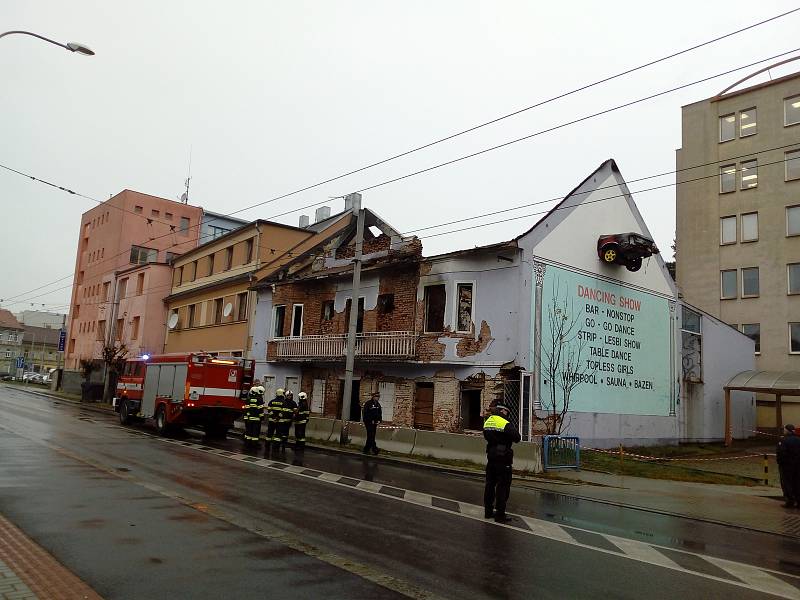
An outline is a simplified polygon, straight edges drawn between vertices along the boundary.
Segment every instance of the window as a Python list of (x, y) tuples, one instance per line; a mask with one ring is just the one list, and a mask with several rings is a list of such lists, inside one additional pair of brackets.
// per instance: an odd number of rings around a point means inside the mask
[(786, 208), (787, 236), (800, 235), (800, 206), (791, 206)]
[(733, 244), (737, 241), (736, 233), (737, 233), (737, 216), (720, 217), (720, 245)]
[(760, 324), (742, 324), (741, 329), (742, 333), (748, 337), (754, 340), (755, 344), (755, 354), (760, 354)]
[(701, 329), (702, 321), (701, 314), (685, 306), (681, 306), (681, 316), (682, 318), (681, 329), (698, 335), (702, 333)]
[(754, 267), (750, 268), (742, 268), (742, 297), (754, 297), (759, 295), (759, 271), (758, 267)]
[(784, 125), (787, 126), (794, 125), (800, 123), (800, 95), (794, 96), (784, 100)]
[(242, 321), (247, 320), (247, 315), (248, 293), (244, 292), (237, 295), (237, 320)]
[[(78, 319), (80, 315), (80, 305), (76, 304), (74, 308), (72, 318), (74, 319)], [(107, 286), (107, 283), (103, 285)]]
[(329, 321), (333, 319), (334, 311), (334, 300), (322, 301), (321, 315), (322, 321)]
[(232, 268), (233, 254), (233, 247), (229, 247), (226, 249), (225, 270), (229, 270)]
[(165, 212), (165, 219), (170, 220), (174, 219), (173, 218), (173, 214), (169, 212)]
[(152, 263), (157, 261), (157, 250), (133, 245), (135, 246), (131, 246), (130, 261), (131, 264), (143, 264)]
[(303, 304), (293, 304), (292, 323), (292, 328), (291, 337), (298, 337), (302, 336), (303, 320)]
[(250, 263), (253, 258), (253, 244), (254, 246), (253, 238), (251, 238), (246, 241), (245, 264)]
[(740, 111), (739, 115), (740, 123), (740, 137), (746, 137), (757, 133), (757, 109), (754, 107)]
[(726, 299), (737, 298), (737, 270), (723, 270), (721, 273), (721, 299)]
[[(356, 322), (356, 333), (363, 333), (364, 309), (365, 297), (359, 297), (358, 302), (358, 310)], [(345, 327), (349, 329), (351, 309), (352, 299), (348, 298), (346, 302), (345, 311), (346, 318), (345, 323)]]
[(174, 260), (179, 255), (175, 253), (167, 251), (166, 253), (165, 251), (165, 262), (171, 264)]
[(741, 162), (740, 179), (740, 188), (743, 190), (757, 187), (758, 182), (757, 159), (745, 161)]
[(788, 290), (788, 294), (800, 294), (800, 263), (795, 263), (787, 265)]
[(223, 312), (223, 298), (218, 298), (214, 300), (214, 323), (218, 324), (222, 322)]
[(117, 291), (117, 300), (127, 297), (127, 290), (128, 278), (120, 280)]
[(215, 254), (211, 253), (208, 257), (208, 269), (207, 273), (209, 276), (213, 274), (214, 270)]
[(138, 337), (140, 321), (140, 316), (133, 317), (131, 332), (131, 339), (135, 341)]
[(117, 341), (122, 341), (123, 337), (124, 327), (124, 319), (121, 318), (116, 320), (116, 327), (115, 336)]
[(284, 336), (284, 329), (286, 308), (285, 305), (279, 305), (274, 307), (273, 328), (273, 337), (279, 338)]
[(134, 212), (138, 214), (141, 214), (143, 211), (143, 207), (141, 206), (136, 205), (134, 208)]
[(232, 230), (225, 228), (213, 226), (209, 226), (210, 231), (212, 240), (222, 236), (230, 232)]
[(394, 294), (390, 293), (380, 294), (378, 297), (377, 305), (379, 312), (384, 314), (391, 312), (394, 308)]
[(719, 142), (725, 142), (734, 139), (736, 134), (736, 120), (735, 113), (730, 114), (719, 117)]
[(141, 295), (143, 293), (144, 281), (144, 277), (145, 277), (144, 273), (139, 273), (137, 276), (136, 293), (137, 295)]
[(151, 209), (151, 217), (160, 217), (160, 211), (156, 209)]
[(758, 227), (758, 212), (753, 213), (746, 213), (741, 215), (741, 242), (748, 242), (757, 241), (759, 236)]
[(727, 193), (734, 192), (736, 188), (736, 164), (721, 166), (719, 170), (720, 175), (720, 193)]
[(458, 283), (456, 296), (457, 300), (457, 316), (456, 331), (461, 332), (470, 332), (472, 328), (473, 298), (473, 283)]
[(785, 152), (785, 181), (800, 179), (800, 150)]
[(440, 332), (444, 330), (444, 322), (446, 299), (446, 286), (443, 284), (425, 286), (424, 291), (425, 322), (425, 332)]
[(191, 304), (193, 305), (189, 305), (188, 323), (188, 327), (194, 327), (196, 324), (196, 304)]
[(197, 277), (197, 271), (198, 261), (194, 260), (191, 264), (190, 269), (190, 274), (191, 278), (190, 281), (195, 281)]
[(790, 349), (790, 353), (800, 353), (800, 323), (789, 323)]
[(183, 273), (184, 267), (182, 266), (177, 268), (177, 278), (176, 276), (177, 285), (181, 285), (183, 282)]
[(182, 235), (187, 235), (190, 223), (190, 222), (189, 218), (185, 217), (181, 217), (179, 230)]

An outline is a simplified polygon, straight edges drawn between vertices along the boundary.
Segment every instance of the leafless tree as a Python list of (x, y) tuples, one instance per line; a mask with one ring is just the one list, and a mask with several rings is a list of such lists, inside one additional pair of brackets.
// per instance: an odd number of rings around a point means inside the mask
[(546, 318), (549, 326), (549, 337), (542, 337), (542, 346), (540, 372), (548, 382), (549, 396), (541, 399), (544, 416), (540, 417), (549, 435), (560, 435), (569, 423), (566, 420), (573, 392), (584, 380), (588, 368), (584, 356), (587, 342), (583, 339), (579, 339), (579, 335), (582, 314), (576, 309), (573, 298), (561, 298), (562, 289), (558, 282), (553, 282), (551, 300), (547, 308)]
[(124, 343), (117, 342), (104, 346), (101, 352), (102, 360), (106, 368), (104, 385), (103, 400), (106, 403), (110, 403), (113, 388), (111, 384), (113, 379), (115, 382), (117, 377), (121, 372), (124, 366), (128, 350)]

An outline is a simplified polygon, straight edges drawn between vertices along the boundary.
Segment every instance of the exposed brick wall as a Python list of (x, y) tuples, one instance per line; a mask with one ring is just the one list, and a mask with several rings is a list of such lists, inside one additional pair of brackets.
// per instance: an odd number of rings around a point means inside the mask
[[(369, 238), (365, 229), (365, 238), (362, 247), (362, 254), (367, 255), (382, 251), (389, 250), (391, 242), (390, 236), (383, 234), (377, 237)], [(355, 254), (355, 243), (351, 243), (336, 249), (335, 256), (338, 259), (352, 258)]]
[(322, 321), (322, 305), (324, 300), (333, 298), (335, 294), (335, 284), (329, 282), (311, 281), (305, 281), (276, 286), (273, 296), (273, 306), (282, 305), (286, 306), (284, 322), (284, 331), (286, 335), (290, 335), (292, 322), (292, 305), (303, 303), (303, 335), (309, 335), (323, 333), (321, 325)]
[(477, 340), (471, 336), (462, 338), (458, 343), (456, 349), (457, 356), (462, 357), (471, 356), (483, 352), (491, 343), (494, 339), (491, 335), (491, 330), (487, 322), (483, 319)]

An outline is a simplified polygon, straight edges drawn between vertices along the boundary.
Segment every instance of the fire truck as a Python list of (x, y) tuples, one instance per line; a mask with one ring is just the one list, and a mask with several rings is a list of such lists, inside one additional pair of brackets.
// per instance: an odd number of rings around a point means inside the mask
[(119, 413), (120, 422), (124, 425), (136, 420), (153, 419), (158, 432), (165, 436), (170, 430), (188, 426), (203, 427), (207, 435), (216, 437), (223, 436), (243, 412), (244, 401), (253, 382), (254, 372), (254, 361), (235, 357), (219, 357), (204, 353), (186, 353), (146, 356), (126, 361), (116, 386), (117, 395), (114, 399), (114, 407)]

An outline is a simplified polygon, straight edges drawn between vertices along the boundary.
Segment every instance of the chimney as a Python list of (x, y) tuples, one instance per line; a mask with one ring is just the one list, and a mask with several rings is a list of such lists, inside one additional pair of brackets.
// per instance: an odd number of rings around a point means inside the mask
[(361, 206), (361, 194), (356, 192), (349, 194), (345, 197), (345, 205), (344, 210), (356, 212), (360, 210)]
[(315, 223), (319, 222), (326, 219), (330, 216), (331, 210), (329, 206), (323, 206), (316, 209), (315, 215)]
[(300, 215), (299, 220), (299, 227), (301, 228), (305, 228), (309, 226), (309, 216), (307, 215)]

